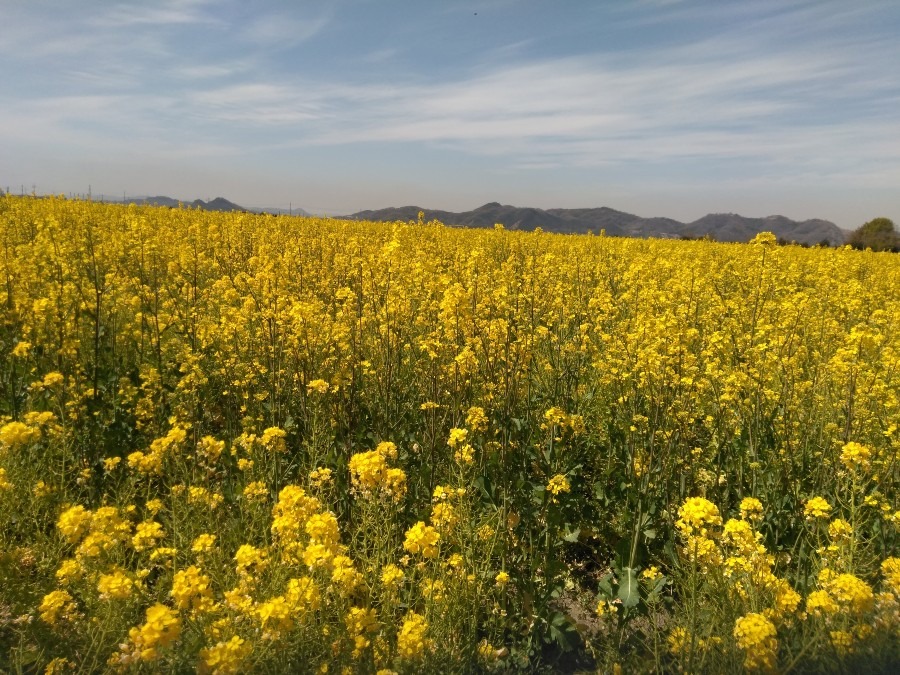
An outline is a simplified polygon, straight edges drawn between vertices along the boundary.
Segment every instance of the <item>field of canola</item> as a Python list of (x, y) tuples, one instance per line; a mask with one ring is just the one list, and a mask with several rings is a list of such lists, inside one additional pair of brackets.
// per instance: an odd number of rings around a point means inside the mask
[(900, 470), (900, 255), (777, 246), (765, 233), (746, 245), (459, 229), (423, 222), (389, 224), (204, 212), (5, 196), (0, 208), (0, 672), (245, 672), (392, 673), (584, 670), (607, 672), (888, 671), (900, 662)]

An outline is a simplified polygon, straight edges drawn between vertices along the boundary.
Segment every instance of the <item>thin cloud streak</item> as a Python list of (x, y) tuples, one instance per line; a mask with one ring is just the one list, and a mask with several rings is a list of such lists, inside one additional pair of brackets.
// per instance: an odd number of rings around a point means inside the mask
[(284, 14), (271, 14), (254, 19), (243, 33), (243, 38), (251, 42), (278, 48), (293, 46), (311, 39), (322, 32), (331, 21), (331, 16), (326, 14), (310, 19), (300, 19)]
[(107, 28), (129, 28), (139, 26), (155, 25), (160, 26), (211, 23), (218, 23), (212, 14), (206, 13), (200, 10), (209, 4), (208, 0), (168, 0), (155, 6), (142, 3), (134, 4), (123, 3), (114, 5), (109, 11), (94, 19), (91, 23), (98, 27)]

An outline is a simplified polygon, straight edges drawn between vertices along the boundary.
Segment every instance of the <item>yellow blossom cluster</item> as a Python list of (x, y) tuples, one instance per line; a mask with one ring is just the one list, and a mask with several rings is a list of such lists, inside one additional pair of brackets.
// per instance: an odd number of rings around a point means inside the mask
[(178, 425), (172, 427), (165, 436), (154, 440), (151, 444), (148, 452), (136, 451), (128, 455), (128, 465), (133, 469), (144, 475), (158, 475), (162, 473), (163, 463), (167, 457), (175, 453), (186, 438), (186, 430)]
[(406, 493), (406, 473), (401, 469), (388, 466), (388, 461), (396, 459), (397, 455), (397, 448), (392, 442), (381, 442), (374, 450), (355, 454), (350, 458), (349, 467), (353, 488), (361, 495), (365, 497), (373, 496), (386, 498), (398, 502)]
[(847, 469), (853, 471), (859, 469), (864, 471), (869, 468), (872, 455), (871, 449), (863, 445), (856, 442), (850, 442), (843, 446), (841, 452), (841, 461)]
[(173, 578), (171, 594), (178, 608), (183, 609), (189, 609), (195, 612), (201, 612), (210, 611), (214, 604), (210, 578), (194, 565), (176, 572)]
[[(900, 565), (897, 561), (900, 391), (900, 257), (841, 248), (784, 246), (769, 232), (748, 246), (702, 242), (453, 227), (424, 221), (381, 223), (0, 196), (4, 283), (0, 289), (0, 541), (0, 668), (55, 671), (110, 670), (158, 672), (515, 672), (532, 670), (568, 647), (603, 670), (714, 672), (753, 670), (839, 671), (899, 661)], [(599, 634), (576, 625), (568, 600), (589, 597), (603, 627)]]
[(40, 428), (20, 422), (13, 421), (5, 424), (0, 428), (0, 452), (11, 451), (35, 442), (41, 438), (41, 433)]
[(830, 517), (831, 509), (830, 505), (824, 498), (817, 496), (807, 500), (804, 509), (804, 513), (807, 519), (817, 519)]
[(441, 536), (439, 532), (433, 527), (426, 525), (423, 521), (419, 521), (406, 532), (404, 544), (404, 549), (413, 554), (420, 554), (426, 558), (435, 558), (438, 554), (438, 547)]
[(566, 476), (561, 474), (556, 474), (550, 478), (546, 486), (546, 491), (550, 493), (551, 499), (555, 500), (560, 494), (569, 492), (571, 488), (570, 482)]
[(67, 619), (75, 612), (76, 608), (73, 597), (66, 590), (54, 590), (43, 597), (38, 609), (41, 619), (51, 626), (56, 625), (59, 621)]
[(160, 650), (168, 647), (180, 637), (182, 625), (179, 617), (176, 612), (162, 604), (156, 604), (146, 610), (146, 620), (142, 625), (134, 627), (129, 631), (129, 641), (122, 645), (122, 649), (110, 658), (110, 665), (117, 666), (127, 666), (140, 662), (154, 662), (160, 658)]
[(689, 560), (695, 561), (705, 568), (711, 565), (717, 565), (722, 561), (721, 553), (716, 543), (719, 536), (718, 528), (723, 523), (717, 506), (705, 498), (699, 497), (692, 497), (685, 500), (678, 512), (679, 517), (675, 524), (682, 541), (682, 550)]
[(777, 653), (778, 645), (776, 628), (769, 619), (759, 613), (751, 613), (737, 619), (734, 628), (734, 636), (738, 647), (745, 652), (744, 667), (749, 671), (760, 670), (769, 671), (774, 669)]
[(432, 642), (427, 637), (428, 625), (423, 616), (414, 612), (409, 612), (404, 619), (397, 638), (397, 647), (400, 658), (404, 660), (411, 661), (421, 658), (424, 653), (431, 648)]
[(132, 595), (134, 584), (133, 580), (121, 569), (116, 569), (110, 573), (101, 575), (98, 582), (97, 587), (101, 599), (126, 599)]
[(210, 647), (200, 650), (200, 656), (202, 660), (200, 672), (212, 675), (235, 675), (241, 672), (245, 660), (251, 651), (252, 647), (247, 641), (237, 635), (226, 641), (221, 641)]

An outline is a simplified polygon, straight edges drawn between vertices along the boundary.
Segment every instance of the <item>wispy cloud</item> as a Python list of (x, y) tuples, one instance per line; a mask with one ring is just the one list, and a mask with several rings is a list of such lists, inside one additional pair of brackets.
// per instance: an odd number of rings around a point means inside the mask
[(94, 18), (92, 23), (98, 27), (111, 28), (122, 28), (152, 25), (162, 26), (183, 24), (216, 23), (215, 15), (202, 11), (209, 4), (209, 0), (166, 0), (158, 3), (122, 3), (114, 5), (107, 11)]
[(205, 80), (225, 78), (243, 74), (251, 70), (254, 64), (251, 59), (242, 59), (236, 61), (212, 63), (177, 64), (168, 70), (168, 74), (180, 79), (189, 80)]
[(327, 11), (323, 14), (310, 18), (300, 18), (292, 14), (282, 13), (266, 14), (252, 20), (243, 32), (244, 39), (256, 43), (274, 47), (292, 46), (311, 39), (323, 31), (332, 19), (331, 13)]
[(295, 89), (281, 85), (248, 83), (205, 90), (187, 96), (187, 105), (190, 110), (204, 120), (238, 123), (250, 125), (294, 125), (319, 118), (322, 110), (315, 100)]
[[(865, 62), (872, 57), (871, 46), (851, 44), (826, 52), (801, 45), (763, 54), (754, 51), (752, 37), (745, 32), (680, 46), (661, 48), (627, 60), (616, 54), (538, 60), (496, 67), (482, 75), (435, 83), (405, 81), (357, 84), (299, 80), (263, 80), (229, 66), (184, 66), (183, 77), (199, 80), (220, 75), (238, 76), (238, 82), (156, 97), (119, 97), (104, 119), (113, 126), (117, 117), (147, 120), (180, 117), (198, 126), (195, 133), (204, 138), (204, 125), (213, 123), (220, 138), (244, 129), (278, 129), (272, 144), (301, 146), (385, 143), (426, 143), (487, 156), (506, 157), (512, 166), (606, 166), (620, 162), (673, 162), (692, 159), (747, 160), (780, 174), (798, 168), (826, 175), (850, 157), (887, 164), (892, 180), (900, 161), (900, 121), (886, 104), (837, 115), (833, 112), (859, 99), (894, 100), (900, 95), (900, 79), (891, 73), (866, 78)], [(49, 127), (97, 114), (85, 106), (93, 100), (104, 107), (107, 99), (99, 98), (64, 107), (65, 115), (48, 113), (46, 107), (37, 105), (27, 114), (44, 116)]]
[(823, 54), (794, 50), (776, 55), (751, 56), (733, 47), (726, 51), (718, 38), (703, 45), (657, 53), (634, 63), (593, 56), (551, 60), (499, 68), (483, 76), (436, 84), (409, 83), (348, 85), (307, 82), (297, 85), (230, 88), (198, 94), (195, 100), (227, 119), (252, 124), (282, 124), (291, 127), (296, 144), (338, 144), (399, 142), (450, 144), (468, 152), (508, 156), (524, 164), (555, 161), (585, 165), (634, 160), (669, 161), (681, 158), (750, 158), (777, 166), (780, 161), (812, 162), (815, 158), (834, 157), (836, 147), (891, 161), (896, 150), (889, 138), (900, 138), (900, 120), (871, 111), (836, 120), (820, 119), (822, 113), (857, 96), (882, 92), (897, 84), (892, 80), (859, 78), (859, 63), (845, 54)]

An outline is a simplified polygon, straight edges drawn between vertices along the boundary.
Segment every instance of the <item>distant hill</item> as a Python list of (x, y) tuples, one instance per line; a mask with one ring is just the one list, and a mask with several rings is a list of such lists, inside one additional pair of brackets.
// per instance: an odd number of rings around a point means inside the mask
[(298, 216), (307, 216), (311, 214), (300, 208), (287, 209), (279, 208), (247, 208), (234, 203), (222, 197), (218, 197), (207, 202), (197, 199), (192, 202), (182, 201), (165, 196), (154, 196), (152, 197), (137, 197), (125, 199), (124, 203), (129, 204), (151, 205), (158, 206), (176, 208), (180, 205), (190, 208), (195, 208), (208, 211), (235, 212), (268, 213), (276, 215), (291, 214)]
[(734, 214), (710, 214), (690, 223), (662, 217), (646, 218), (605, 207), (574, 209), (544, 209), (515, 207), (492, 202), (471, 211), (457, 212), (433, 210), (410, 206), (361, 211), (347, 217), (360, 220), (385, 221), (405, 221), (416, 220), (420, 211), (424, 212), (426, 220), (437, 220), (448, 225), (485, 228), (501, 222), (507, 229), (532, 230), (538, 227), (548, 232), (569, 233), (597, 232), (602, 229), (610, 236), (674, 238), (691, 238), (710, 237), (723, 242), (746, 242), (762, 231), (770, 231), (783, 240), (812, 245), (826, 241), (832, 245), (843, 244), (846, 234), (831, 221), (817, 219), (797, 221), (781, 216), (750, 218)]
[(128, 204), (149, 205), (176, 208), (183, 202), (172, 198), (164, 196), (156, 196), (154, 197), (136, 197), (125, 199), (123, 203)]
[(180, 205), (189, 208), (196, 208), (211, 211), (222, 211), (226, 212), (235, 211), (245, 212), (249, 210), (222, 197), (218, 197), (206, 202), (200, 199), (196, 199), (192, 202), (188, 202), (175, 199), (165, 196), (156, 196), (152, 197), (137, 197), (125, 199), (124, 203), (129, 204), (151, 205), (158, 206), (176, 208)]
[[(539, 227), (545, 231), (559, 233), (581, 233), (605, 231), (610, 236), (673, 238), (693, 238), (710, 237), (723, 242), (746, 242), (762, 231), (770, 231), (782, 240), (811, 245), (827, 242), (831, 245), (843, 244), (847, 234), (830, 221), (815, 219), (797, 221), (778, 215), (761, 218), (750, 218), (735, 214), (709, 214), (688, 224), (666, 217), (647, 218), (609, 208), (543, 209), (513, 206), (492, 202), (471, 211), (459, 212), (425, 209), (415, 206), (394, 207), (362, 211), (344, 217), (359, 220), (384, 221), (415, 221), (422, 210), (426, 220), (437, 220), (447, 225), (490, 229), (496, 223), (502, 223), (507, 229), (531, 231)], [(181, 206), (211, 211), (309, 215), (304, 209), (259, 208), (255, 209), (245, 208), (220, 196), (207, 202), (200, 199), (185, 202), (165, 196), (128, 198), (125, 202), (170, 207)]]
[(710, 235), (721, 241), (748, 241), (761, 231), (769, 231), (784, 240), (813, 245), (826, 241), (833, 246), (844, 243), (846, 233), (830, 221), (815, 219), (796, 221), (778, 215), (761, 218), (749, 218), (734, 214), (710, 214), (684, 226), (683, 232), (686, 236), (699, 237)]

